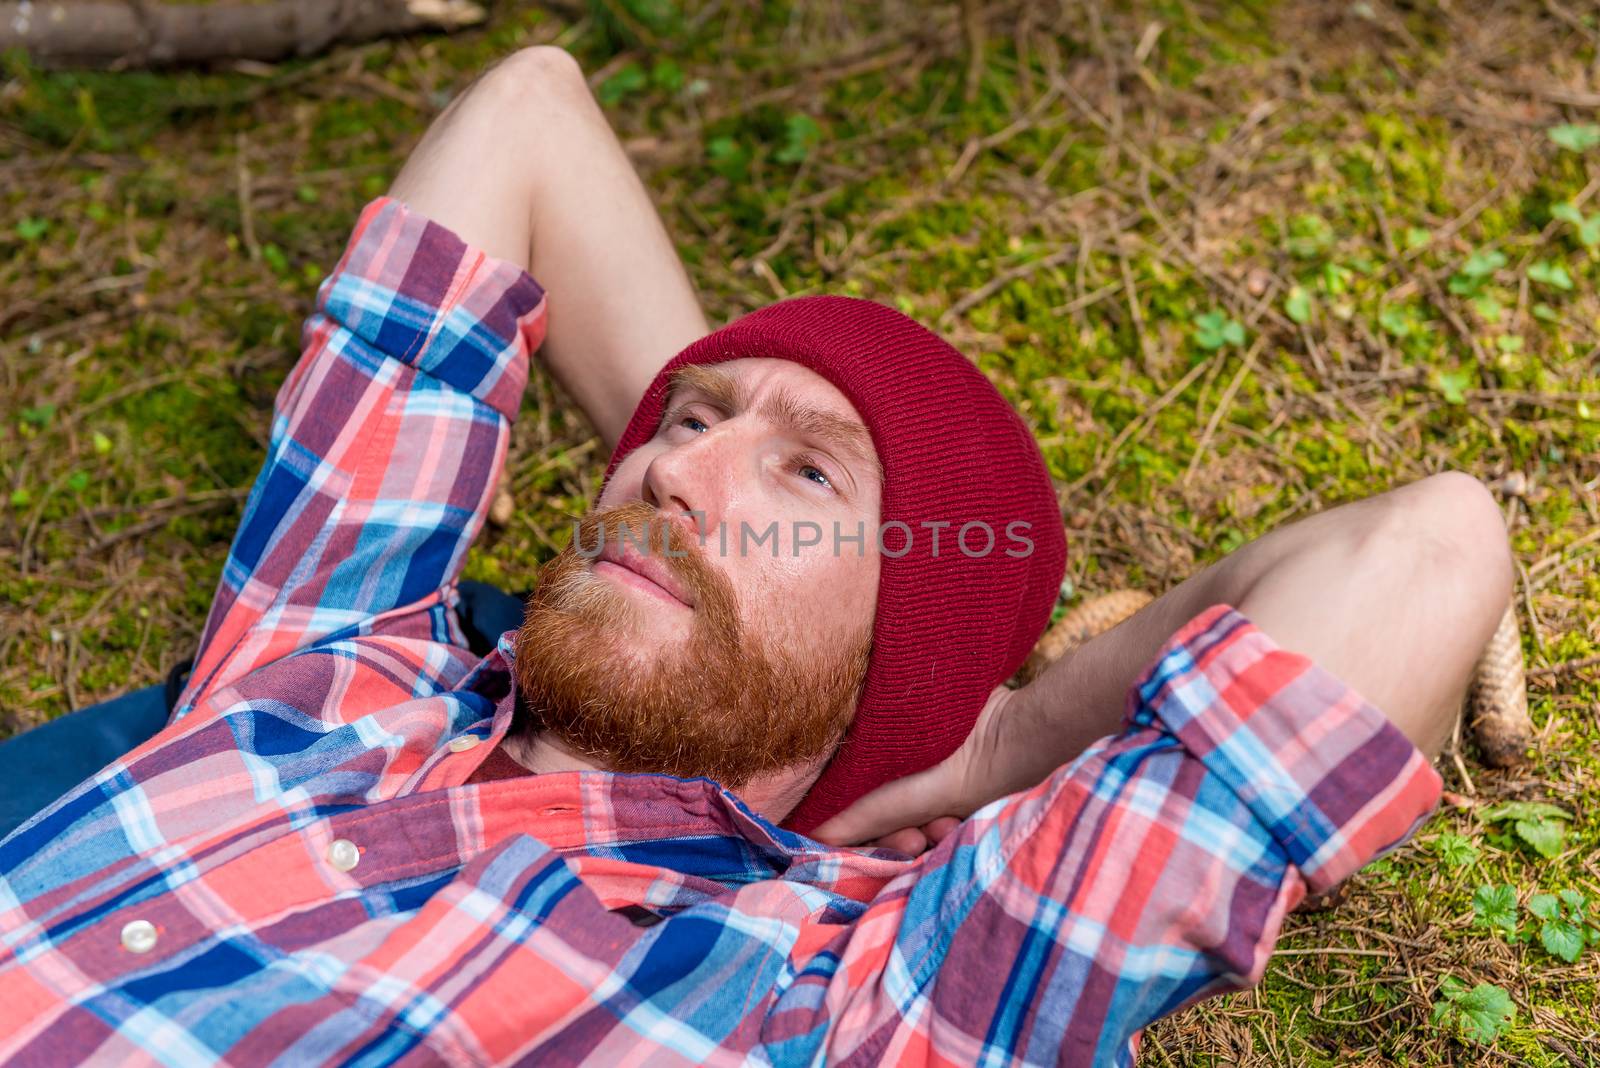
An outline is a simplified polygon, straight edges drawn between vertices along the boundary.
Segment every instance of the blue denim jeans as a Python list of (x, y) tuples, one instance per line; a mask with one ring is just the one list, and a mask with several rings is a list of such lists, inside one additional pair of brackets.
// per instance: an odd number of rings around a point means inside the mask
[[(173, 685), (156, 685), (63, 715), (0, 743), (0, 839), (72, 788), (160, 731), (166, 725), (181, 679), (173, 679)], [(494, 647), (500, 635), (521, 625), (525, 598), (482, 583), (462, 581), (459, 586), (461, 594), (460, 618), (471, 648), (481, 656)]]

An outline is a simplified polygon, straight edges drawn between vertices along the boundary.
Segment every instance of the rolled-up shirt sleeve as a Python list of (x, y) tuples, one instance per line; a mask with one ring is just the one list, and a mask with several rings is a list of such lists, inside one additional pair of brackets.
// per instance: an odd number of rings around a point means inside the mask
[(337, 267), (319, 288), (316, 308), (302, 329), (302, 355), (277, 394), (268, 454), (247, 503), (209, 614), (192, 675), (174, 715), (181, 716), (211, 692), (278, 658), (388, 613), (415, 609), (419, 627), (443, 640), (452, 636), (445, 598), (486, 515), (527, 379), (529, 357), (545, 334), (545, 292), (522, 267), (488, 256), (392, 198), (378, 198), (364, 209)]
[[(1324, 890), (1410, 836), (1437, 804), (1441, 781), (1427, 760), (1381, 712), (1306, 657), (1283, 650), (1235, 610), (1217, 605), (1180, 629), (1130, 691), (1124, 732), (1102, 742), (1030, 791), (1000, 799), (979, 812), (878, 896), (851, 932), (827, 948), (830, 1015), (866, 1027), (882, 1050), (916, 1050), (931, 1063), (1130, 1064), (1140, 1029), (1197, 999), (1252, 985), (1261, 978), (1286, 913), (1310, 890)], [(863, 1047), (860, 1030), (827, 1039), (837, 1055)], [(868, 960), (881, 962), (880, 972), (866, 982)]]

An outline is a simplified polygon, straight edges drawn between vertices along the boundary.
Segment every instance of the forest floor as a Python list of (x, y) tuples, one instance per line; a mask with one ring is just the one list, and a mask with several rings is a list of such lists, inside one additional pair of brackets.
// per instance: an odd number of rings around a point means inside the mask
[[(382, 192), (428, 121), (486, 64), (522, 45), (557, 42), (579, 56), (667, 219), (715, 323), (785, 295), (829, 290), (888, 301), (946, 333), (1011, 397), (1037, 433), (1070, 521), (1066, 603), (1122, 585), (1159, 590), (1277, 524), (1447, 468), (1476, 474), (1499, 494), (1521, 574), (1517, 594), (1538, 743), (1526, 768), (1488, 771), (1463, 742), (1441, 759), (1448, 801), (1410, 844), (1357, 876), (1340, 906), (1292, 918), (1260, 988), (1190, 1009), (1147, 1033), (1145, 1065), (1600, 1064), (1600, 947), (1582, 933), (1600, 909), (1600, 194), (1600, 21), (1573, 2), (1145, 3), (795, 4), (602, 0), (547, 7), (499, 3), (487, 28), (345, 48), (315, 59), (205, 73), (49, 74), (7, 57), (0, 102), (0, 736), (161, 677), (192, 651), (268, 433), (272, 396), (297, 355), (298, 328), (364, 201)], [(594, 493), (605, 460), (589, 429), (541, 374), (515, 431), (506, 482), (518, 509), (473, 549), (468, 576), (523, 589)]]

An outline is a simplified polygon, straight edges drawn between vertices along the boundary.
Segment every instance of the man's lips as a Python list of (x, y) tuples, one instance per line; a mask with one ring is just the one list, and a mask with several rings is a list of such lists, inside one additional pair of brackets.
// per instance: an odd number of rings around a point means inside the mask
[(596, 574), (608, 574), (613, 578), (673, 604), (692, 608), (694, 603), (692, 596), (664, 562), (658, 558), (640, 553), (630, 546), (617, 547), (607, 543), (593, 566)]

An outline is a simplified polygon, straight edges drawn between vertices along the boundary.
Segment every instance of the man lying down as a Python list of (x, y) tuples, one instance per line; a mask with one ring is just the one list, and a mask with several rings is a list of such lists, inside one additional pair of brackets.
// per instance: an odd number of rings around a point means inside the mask
[[(1258, 981), (1287, 911), (1404, 839), (1434, 807), (1441, 784), (1429, 761), (1449, 732), (1473, 664), (1507, 602), (1511, 567), (1498, 510), (1475, 480), (1448, 473), (1309, 518), (1239, 549), (1015, 691), (1004, 687), (1045, 626), (1065, 567), (1060, 505), (1029, 431), (959, 352), (907, 317), (872, 302), (823, 295), (779, 302), (710, 334), (667, 236), (572, 60), (554, 49), (531, 49), (488, 71), (436, 121), (386, 196), (367, 206), (304, 331), (304, 354), (278, 396), (270, 449), (226, 564), (192, 675), (165, 729), (30, 820), (0, 844), (0, 1060), (19, 1063), (1128, 1064), (1141, 1028), (1184, 1005)], [(456, 578), (492, 498), (533, 353), (539, 352), (614, 450), (603, 488), (568, 547), (543, 570), (523, 623), (480, 660), (462, 641)]]

